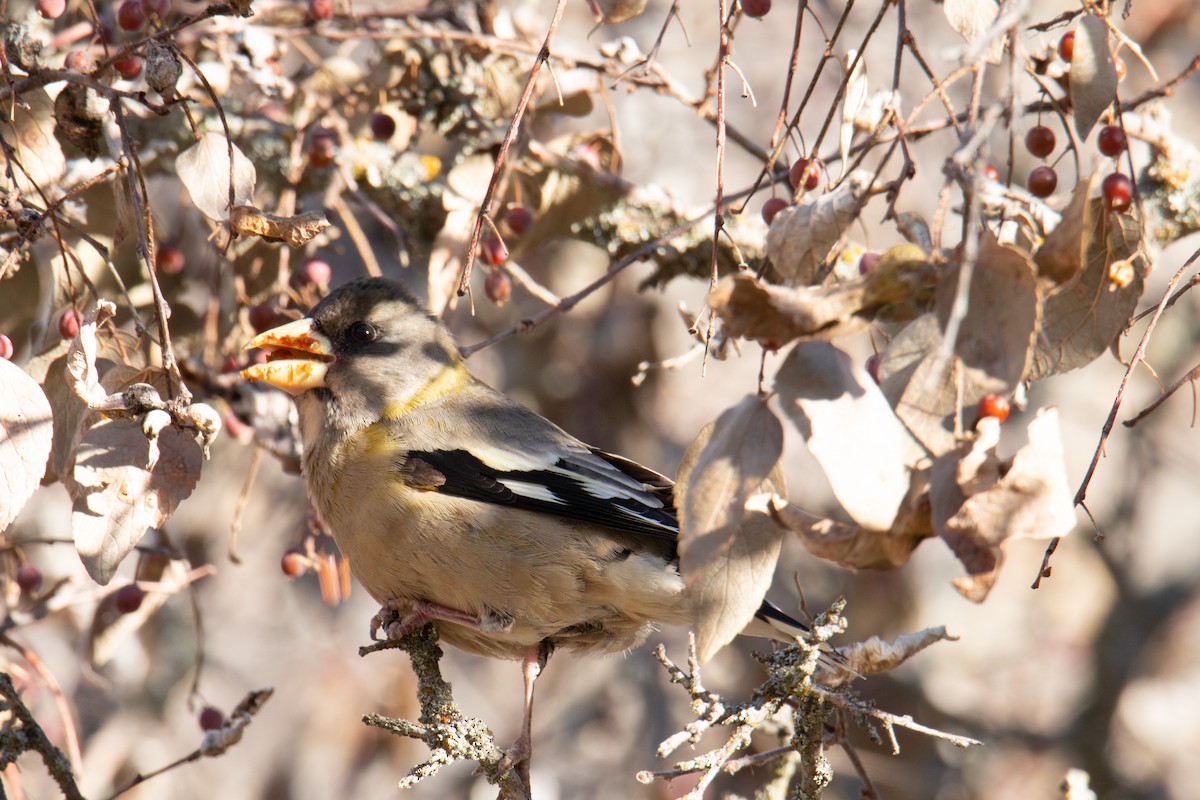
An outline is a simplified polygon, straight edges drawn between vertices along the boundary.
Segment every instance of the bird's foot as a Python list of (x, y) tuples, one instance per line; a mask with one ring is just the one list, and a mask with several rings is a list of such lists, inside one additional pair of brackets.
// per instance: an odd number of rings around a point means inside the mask
[(527, 765), (532, 753), (531, 738), (528, 731), (525, 731), (506, 749), (504, 755), (498, 765), (498, 776), (512, 769)]
[(371, 621), (371, 640), (379, 641), (378, 634), (381, 628), (387, 640), (396, 640), (432, 621), (446, 621), (482, 630), (494, 629), (478, 617), (449, 607), (423, 600), (409, 601), (392, 599), (385, 602)]

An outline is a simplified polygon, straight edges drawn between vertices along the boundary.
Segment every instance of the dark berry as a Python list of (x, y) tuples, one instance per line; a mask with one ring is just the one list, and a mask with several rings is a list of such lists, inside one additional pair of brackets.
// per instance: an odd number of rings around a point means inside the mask
[(1122, 173), (1114, 173), (1107, 176), (1103, 181), (1101, 186), (1103, 199), (1110, 210), (1121, 211), (1129, 208), (1132, 202), (1132, 193), (1133, 187), (1130, 178)]
[(198, 719), (200, 728), (205, 731), (216, 730), (225, 727), (225, 716), (220, 710), (211, 706), (207, 706), (201, 710)]
[(1035, 197), (1044, 198), (1050, 196), (1055, 190), (1058, 178), (1054, 169), (1048, 166), (1039, 166), (1030, 172), (1027, 181), (1027, 188)]
[(882, 362), (882, 357), (880, 353), (875, 353), (867, 358), (865, 365), (866, 370), (876, 384), (880, 384), (880, 370)]
[(754, 18), (763, 18), (771, 9), (772, 4), (771, 0), (741, 0), (741, 7), (746, 16)]
[(370, 123), (370, 127), (373, 137), (378, 141), (388, 141), (393, 137), (397, 129), (397, 124), (395, 118), (388, 113), (380, 112), (376, 112), (371, 118)]
[(503, 220), (511, 232), (518, 236), (523, 235), (532, 227), (534, 219), (532, 210), (526, 205), (519, 203), (515, 203), (508, 206), (505, 211)]
[(1115, 125), (1106, 125), (1099, 131), (1097, 139), (1097, 146), (1100, 152), (1107, 156), (1116, 156), (1126, 149), (1127, 139), (1122, 127)]
[(142, 70), (143, 64), (142, 59), (138, 56), (134, 55), (124, 58), (118, 59), (113, 62), (114, 69), (126, 80), (132, 80), (138, 76)]
[(114, 604), (117, 611), (123, 614), (129, 614), (137, 611), (141, 606), (145, 596), (145, 592), (135, 583), (130, 583), (117, 590), (114, 594)]
[(260, 333), (274, 327), (278, 316), (276, 308), (272, 303), (263, 303), (250, 308), (248, 314), (249, 322), (251, 326), (255, 331)]
[(788, 201), (782, 198), (773, 197), (765, 201), (761, 209), (762, 217), (769, 226), (777, 214), (789, 206)]
[(308, 14), (311, 19), (316, 21), (329, 19), (333, 17), (335, 10), (335, 0), (309, 0), (308, 5)]
[(74, 308), (66, 308), (59, 316), (57, 322), (58, 331), (63, 339), (74, 339), (79, 333), (82, 320), (82, 314)]
[(27, 594), (36, 591), (41, 585), (43, 581), (43, 577), (40, 571), (36, 566), (27, 563), (21, 565), (17, 571), (15, 579), (21, 591)]
[(1008, 417), (1010, 413), (1010, 403), (1008, 399), (1000, 395), (994, 394), (984, 396), (979, 402), (978, 407), (978, 414), (980, 418), (987, 417), (992, 417), (997, 418), (1000, 422), (1004, 422)]
[(66, 8), (66, 0), (37, 0), (35, 7), (40, 16), (46, 19), (56, 19), (62, 15)]
[(332, 269), (330, 264), (322, 259), (312, 258), (304, 262), (299, 271), (299, 276), (303, 282), (326, 288), (332, 279)]
[(1060, 56), (1064, 61), (1070, 62), (1073, 58), (1075, 39), (1075, 31), (1069, 31), (1060, 38), (1057, 48)]
[(494, 236), (487, 236), (480, 242), (480, 256), (484, 262), (492, 266), (497, 266), (505, 262), (508, 257), (508, 252), (506, 247), (500, 239)]
[(281, 558), (281, 569), (286, 576), (290, 578), (296, 578), (305, 574), (308, 569), (308, 559), (301, 550), (292, 548), (286, 551)]
[(179, 274), (184, 269), (186, 258), (182, 248), (172, 243), (163, 243), (158, 246), (156, 253), (156, 268), (158, 272), (172, 275)]
[(508, 274), (499, 270), (493, 270), (486, 275), (484, 285), (486, 295), (495, 305), (502, 306), (510, 298), (512, 289), (512, 281)]
[(1025, 136), (1025, 145), (1028, 151), (1033, 155), (1040, 158), (1044, 158), (1051, 154), (1055, 148), (1056, 140), (1054, 132), (1046, 126), (1038, 125), (1028, 130)]
[(0, 359), (10, 360), (14, 354), (15, 350), (12, 340), (6, 334), (0, 334)]
[(124, 0), (118, 8), (117, 13), (117, 23), (123, 29), (129, 31), (135, 31), (141, 28), (146, 22), (146, 15), (142, 8), (141, 3), (137, 0)]
[(810, 191), (816, 188), (820, 182), (820, 178), (818, 170), (816, 166), (809, 170), (809, 159), (799, 159), (790, 167), (788, 176), (789, 182), (793, 189), (797, 189), (803, 177), (805, 191)]
[(336, 143), (336, 137), (333, 131), (327, 128), (317, 128), (310, 134), (309, 149), (309, 160), (311, 165), (318, 168), (328, 166), (334, 159)]
[(882, 255), (876, 252), (869, 251), (864, 253), (860, 258), (859, 265), (859, 271), (860, 275), (865, 275), (873, 271), (877, 267)]

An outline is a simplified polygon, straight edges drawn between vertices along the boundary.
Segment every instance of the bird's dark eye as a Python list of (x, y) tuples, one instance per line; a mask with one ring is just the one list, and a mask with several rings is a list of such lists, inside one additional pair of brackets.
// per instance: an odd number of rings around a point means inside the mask
[(379, 329), (374, 325), (368, 322), (360, 321), (352, 324), (347, 331), (349, 339), (356, 344), (363, 344), (370, 343), (379, 337)]

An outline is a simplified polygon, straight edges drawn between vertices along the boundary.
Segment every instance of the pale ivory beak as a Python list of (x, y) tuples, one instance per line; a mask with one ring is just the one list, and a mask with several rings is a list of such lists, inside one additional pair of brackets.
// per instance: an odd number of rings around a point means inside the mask
[(259, 334), (246, 345), (245, 349), (260, 348), (268, 353), (268, 362), (252, 365), (240, 371), (243, 377), (252, 380), (260, 380), (296, 396), (311, 389), (324, 387), (326, 374), (329, 365), (334, 359), (332, 344), (328, 337), (314, 330), (311, 319), (303, 318), (277, 327)]

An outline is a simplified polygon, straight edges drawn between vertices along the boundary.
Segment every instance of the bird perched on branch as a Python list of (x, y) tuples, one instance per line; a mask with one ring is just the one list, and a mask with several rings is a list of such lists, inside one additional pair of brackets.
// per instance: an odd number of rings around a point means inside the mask
[[(677, 558), (678, 523), (669, 479), (627, 459), (591, 447), (470, 375), (445, 325), (426, 314), (414, 296), (394, 281), (369, 277), (338, 287), (304, 318), (264, 332), (246, 346), (266, 349), (270, 359), (242, 373), (294, 394), (301, 423), (304, 474), (312, 500), (356, 576), (373, 598), (400, 616), (387, 629), (392, 638), (434, 621), (443, 640), (471, 653), (524, 661), (525, 713), (522, 733), (507, 755), (514, 763), (528, 757), (533, 683), (553, 648), (599, 653), (623, 651), (642, 642), (656, 623), (688, 624), (692, 618)], [(805, 627), (765, 601), (745, 633), (790, 641)]]

